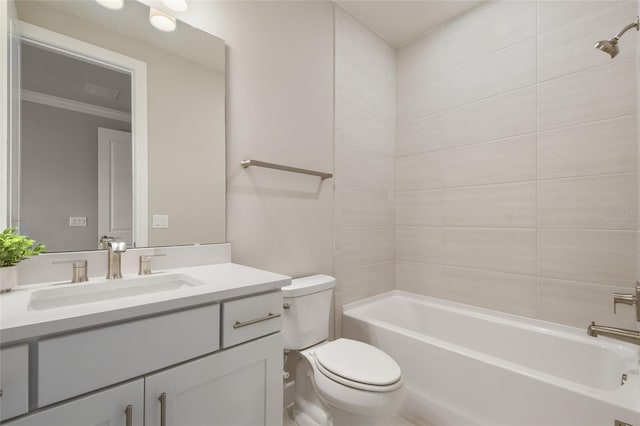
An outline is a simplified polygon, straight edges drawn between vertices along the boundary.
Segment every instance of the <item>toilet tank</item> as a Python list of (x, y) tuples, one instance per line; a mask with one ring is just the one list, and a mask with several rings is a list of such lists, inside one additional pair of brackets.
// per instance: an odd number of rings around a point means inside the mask
[(283, 326), (284, 348), (288, 350), (301, 350), (326, 340), (329, 334), (329, 323), (333, 290), (335, 286), (335, 278), (327, 275), (315, 275), (302, 278), (293, 279), (291, 285), (282, 288), (284, 308), (283, 313)]

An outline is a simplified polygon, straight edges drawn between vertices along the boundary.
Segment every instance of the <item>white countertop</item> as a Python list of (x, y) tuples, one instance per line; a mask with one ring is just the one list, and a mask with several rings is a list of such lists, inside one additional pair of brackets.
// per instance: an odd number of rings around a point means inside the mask
[[(87, 286), (108, 281), (103, 278), (91, 278), (89, 282), (76, 284), (53, 285), (61, 283), (51, 283), (22, 286), (0, 296), (0, 345), (7, 345), (39, 337), (82, 329), (143, 316), (158, 314), (168, 311), (276, 290), (290, 284), (290, 277), (231, 263), (220, 264), (174, 269), (154, 272), (154, 276), (165, 274), (181, 274), (204, 284), (191, 287), (88, 303), (43, 310), (33, 310), (29, 308), (31, 296), (35, 291), (47, 288), (63, 288), (73, 286)], [(122, 279), (135, 278), (138, 275), (125, 275)]]

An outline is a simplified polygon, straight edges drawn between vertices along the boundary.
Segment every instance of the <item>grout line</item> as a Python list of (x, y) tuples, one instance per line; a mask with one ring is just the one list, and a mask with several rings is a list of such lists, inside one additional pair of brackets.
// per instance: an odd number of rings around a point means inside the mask
[(631, 176), (637, 175), (637, 172), (624, 172), (620, 173), (610, 173), (576, 176), (558, 177), (539, 179), (533, 179), (509, 181), (505, 181), (471, 185), (459, 185), (432, 187), (413, 189), (396, 189), (395, 193), (406, 193), (421, 192), (442, 190), (442, 191), (467, 188), (478, 188), (482, 187), (506, 185), (514, 184), (547, 182), (548, 181), (573, 180), (584, 180), (594, 178), (608, 177)]
[(587, 232), (597, 232), (618, 233), (622, 233), (637, 232), (635, 228), (631, 229), (609, 228), (592, 228), (584, 227), (580, 228), (558, 227), (539, 226), (538, 229), (545, 231), (571, 231), (576, 232), (574, 231)]
[[(599, 120), (595, 120), (556, 127), (546, 129), (538, 130), (537, 91), (537, 86), (536, 89), (536, 131), (532, 132), (520, 133), (509, 136), (480, 141), (451, 147), (444, 147), (437, 149), (405, 155), (396, 155), (396, 159), (400, 159), (433, 153), (433, 152), (444, 151), (448, 151), (465, 148), (470, 146), (491, 143), (541, 133), (545, 133), (584, 126), (604, 123), (617, 120), (621, 120), (629, 118), (635, 118), (637, 114), (628, 114)], [(436, 113), (434, 114), (427, 115), (424, 117), (430, 117), (441, 113)]]
[(536, 318), (540, 318), (540, 289), (539, 284), (540, 274), (539, 235), (540, 224), (539, 211), (539, 157), (538, 159), (539, 145), (538, 136), (540, 131), (539, 114), (539, 76), (540, 72), (539, 67), (539, 51), (540, 37), (539, 33), (540, 21), (540, 1), (536, 1), (536, 47), (535, 51), (536, 83), (536, 89), (535, 97), (536, 103), (535, 114), (536, 130), (535, 143), (536, 147), (535, 152), (535, 161), (536, 165), (535, 170), (536, 175), (535, 194), (535, 221), (536, 225), (535, 230), (535, 280), (536, 297), (535, 306)]

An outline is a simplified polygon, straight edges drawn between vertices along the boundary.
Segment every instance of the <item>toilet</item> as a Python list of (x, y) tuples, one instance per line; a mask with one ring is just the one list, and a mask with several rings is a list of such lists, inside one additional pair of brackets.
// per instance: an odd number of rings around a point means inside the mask
[(354, 426), (383, 424), (384, 419), (394, 414), (400, 407), (403, 401), (403, 381), (401, 371), (397, 363), (383, 351), (363, 342), (342, 338), (328, 342), (331, 303), (335, 279), (327, 275), (316, 275), (293, 280), (291, 285), (282, 288), (284, 304), (283, 325), (284, 347), (288, 354), (295, 353), (298, 357), (295, 369), (294, 405), (289, 413), (299, 426), (315, 425)]

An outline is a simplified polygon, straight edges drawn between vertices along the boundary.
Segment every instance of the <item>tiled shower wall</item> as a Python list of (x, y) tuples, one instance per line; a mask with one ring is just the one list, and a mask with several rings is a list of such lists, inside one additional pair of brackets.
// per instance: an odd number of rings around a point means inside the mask
[(394, 179), (396, 73), (395, 50), (357, 21), (337, 5), (335, 15), (335, 215), (335, 272), (337, 283), (335, 295), (336, 319), (335, 329), (339, 334), (341, 327), (341, 306), (349, 302), (393, 289), (395, 280)]
[(636, 279), (637, 201), (637, 102), (636, 35), (632, 32), (620, 40), (620, 55), (614, 60), (592, 48), (595, 41), (609, 38), (637, 16), (637, 2), (488, 2), (397, 51), (397, 129), (395, 174), (396, 238), (396, 288), (585, 328), (590, 321), (635, 328), (636, 324), (631, 307), (620, 306), (615, 317), (612, 311), (612, 292), (630, 292)]

